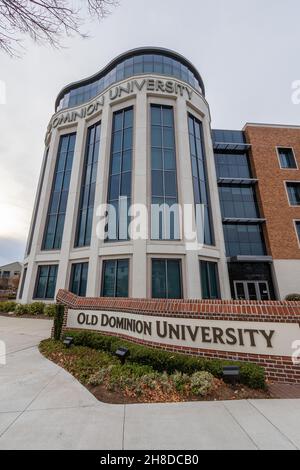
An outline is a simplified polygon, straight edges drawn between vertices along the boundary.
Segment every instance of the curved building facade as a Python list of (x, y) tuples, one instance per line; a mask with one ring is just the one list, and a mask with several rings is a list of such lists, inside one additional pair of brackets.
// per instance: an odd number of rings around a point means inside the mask
[[(127, 52), (114, 60), (100, 72), (92, 77), (67, 86), (57, 96), (55, 113), (50, 120), (45, 139), (45, 150), (18, 296), (21, 302), (26, 303), (36, 300), (54, 301), (57, 289), (66, 288), (79, 295), (145, 298), (230, 298), (231, 294), (222, 224), (210, 120), (210, 112), (200, 74), (188, 60), (168, 49), (144, 48)], [(204, 230), (192, 244), (187, 235), (192, 226), (197, 227), (196, 216), (199, 204)], [(173, 206), (178, 207), (169, 217), (170, 223), (166, 229), (166, 211)], [(155, 223), (153, 209), (155, 205), (164, 207), (159, 213)], [(135, 220), (138, 235), (132, 236), (130, 229)], [(112, 228), (110, 222), (113, 218), (116, 222)], [(124, 204), (129, 211), (124, 215)]]

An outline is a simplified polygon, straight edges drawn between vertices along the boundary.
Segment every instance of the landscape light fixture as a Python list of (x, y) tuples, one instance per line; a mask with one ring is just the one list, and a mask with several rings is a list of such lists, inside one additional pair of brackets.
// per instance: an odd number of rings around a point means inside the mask
[(226, 366), (224, 367), (223, 368), (223, 379), (224, 381), (229, 383), (234, 386), (236, 385), (236, 383), (240, 381), (240, 368), (237, 366)]
[(121, 347), (119, 348), (118, 348), (115, 354), (119, 359), (122, 365), (125, 363), (126, 357), (128, 357), (130, 353), (130, 351), (126, 348)]
[(67, 347), (65, 348), (70, 348), (73, 342), (73, 337), (66, 337), (63, 342), (63, 344)]

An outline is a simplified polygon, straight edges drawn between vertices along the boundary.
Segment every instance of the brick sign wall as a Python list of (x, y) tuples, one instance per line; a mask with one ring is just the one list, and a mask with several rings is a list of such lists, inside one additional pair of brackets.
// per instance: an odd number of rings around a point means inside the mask
[[(57, 301), (65, 306), (63, 331), (74, 330), (89, 330), (120, 337), (133, 342), (166, 350), (205, 357), (253, 362), (265, 367), (267, 379), (289, 383), (300, 383), (300, 302), (290, 302), (204, 301), (127, 299), (81, 298), (61, 289), (57, 296)], [(298, 352), (299, 365), (293, 361)]]

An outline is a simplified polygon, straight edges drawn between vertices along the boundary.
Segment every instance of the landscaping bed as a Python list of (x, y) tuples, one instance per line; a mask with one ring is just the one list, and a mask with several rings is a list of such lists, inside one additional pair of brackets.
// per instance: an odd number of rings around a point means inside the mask
[[(70, 348), (66, 348), (61, 341), (45, 340), (40, 343), (40, 350), (43, 355), (69, 372), (102, 402), (117, 404), (132, 403), (152, 403), (219, 400), (234, 400), (258, 398), (271, 398), (265, 384), (263, 370), (254, 364), (241, 364), (241, 383), (234, 387), (224, 382), (221, 377), (223, 366), (230, 363), (226, 361), (212, 361), (156, 350), (126, 342), (119, 339), (88, 332), (72, 332), (67, 335), (73, 337), (73, 344)], [(130, 355), (123, 366), (113, 352), (121, 345), (129, 348)]]

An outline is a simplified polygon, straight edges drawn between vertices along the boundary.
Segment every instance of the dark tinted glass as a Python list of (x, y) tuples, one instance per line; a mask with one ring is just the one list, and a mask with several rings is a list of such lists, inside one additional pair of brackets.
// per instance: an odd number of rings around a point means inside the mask
[(257, 224), (223, 224), (227, 256), (262, 256), (266, 254), (266, 249), (265, 247), (261, 225)]
[(259, 218), (259, 213), (258, 208), (256, 200), (255, 190), (253, 186), (243, 185), (242, 186), (236, 185), (219, 185), (219, 191), (222, 216), (228, 218)]
[(218, 268), (217, 263), (211, 262), (201, 261), (200, 264), (201, 283), (202, 289), (202, 299), (219, 299), (220, 297), (219, 285), (218, 272)]
[(180, 260), (160, 259), (152, 259), (152, 298), (162, 298), (177, 299), (182, 298), (181, 264)]
[(247, 154), (245, 153), (237, 153), (233, 154), (229, 153), (224, 153), (216, 152), (215, 157), (217, 176), (221, 178), (251, 178), (251, 172)]
[[(130, 221), (126, 214), (119, 214), (120, 200), (126, 197), (128, 209), (131, 203), (132, 179), (132, 163), (133, 141), (133, 108), (128, 108), (114, 113), (113, 119), (110, 168), (108, 198), (108, 203), (116, 208), (118, 214), (115, 229), (110, 234), (109, 241), (124, 239), (129, 239), (128, 228)], [(121, 217), (127, 217), (127, 227), (121, 228)], [(113, 216), (110, 216), (109, 223), (114, 225)]]
[(96, 79), (93, 83), (77, 87), (64, 95), (60, 101), (57, 111), (64, 108), (78, 105), (88, 101), (108, 87), (115, 83), (131, 76), (147, 73), (152, 73), (175, 77), (189, 84), (201, 92), (201, 86), (194, 74), (189, 68), (172, 58), (166, 57), (162, 54), (138, 54), (135, 56), (127, 59), (120, 63), (104, 77), (100, 79)]
[(129, 279), (129, 260), (126, 259), (122, 260), (107, 260), (103, 262), (102, 292), (102, 297), (128, 297)]
[(80, 296), (85, 297), (86, 293), (87, 282), (88, 272), (88, 263), (78, 263), (72, 265), (71, 272), (70, 287), (70, 291), (76, 295)]
[[(152, 204), (167, 204), (171, 206), (178, 203), (177, 177), (176, 174), (176, 159), (173, 108), (168, 106), (151, 105), (151, 166), (152, 170), (151, 175), (151, 186)], [(168, 222), (165, 220), (168, 216), (166, 212), (159, 220), (159, 232), (155, 236), (152, 231), (152, 238), (165, 240), (178, 238), (173, 225), (172, 221)], [(166, 223), (170, 223), (170, 231), (162, 230)], [(152, 219), (152, 227), (154, 222)]]
[(286, 183), (287, 187), (290, 204), (294, 206), (299, 205), (300, 205), (300, 183), (297, 182), (293, 183)]
[(281, 168), (286, 169), (290, 168), (291, 169), (295, 169), (298, 167), (297, 166), (294, 154), (292, 148), (279, 148), (278, 151), (280, 162), (280, 164)]
[(202, 123), (193, 116), (188, 114), (188, 123), (189, 133), (190, 149), (191, 163), (193, 178), (194, 200), (196, 204), (204, 204), (204, 243), (207, 245), (214, 245), (214, 240), (213, 231), (209, 203), (209, 191), (206, 168), (205, 153), (203, 141), (203, 136)]
[(95, 197), (95, 184), (97, 176), (97, 166), (100, 141), (100, 123), (98, 123), (88, 128), (86, 145), (86, 149), (82, 180), (80, 201), (77, 226), (77, 231), (75, 243), (75, 247), (89, 246), (91, 241), (92, 226)]
[(36, 282), (34, 298), (39, 299), (54, 299), (56, 284), (57, 273), (58, 267), (57, 265), (46, 265), (44, 266), (39, 266), (38, 269)]
[(59, 146), (50, 200), (46, 223), (42, 248), (45, 250), (60, 249), (61, 245), (64, 227), (65, 216), (68, 197), (74, 151), (76, 134), (70, 134), (61, 136)]

